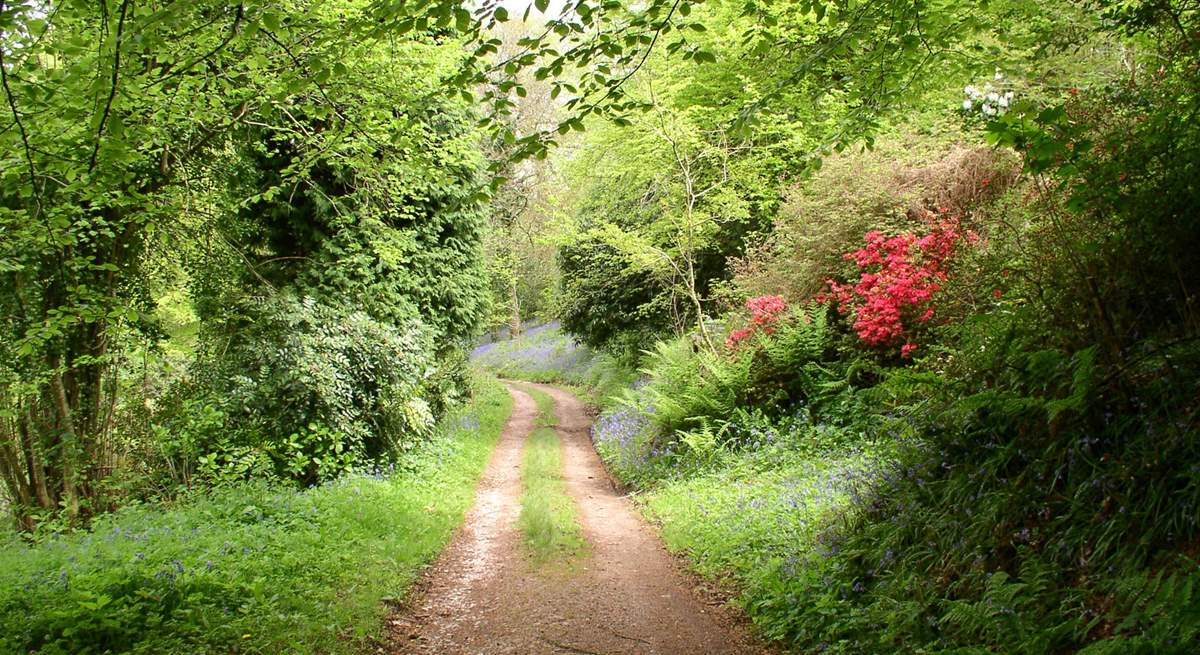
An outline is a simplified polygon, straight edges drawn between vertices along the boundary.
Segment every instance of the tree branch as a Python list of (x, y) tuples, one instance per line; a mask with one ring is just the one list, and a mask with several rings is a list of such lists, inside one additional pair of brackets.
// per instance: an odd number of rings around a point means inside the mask
[(226, 47), (237, 35), (239, 26), (244, 17), (244, 5), (239, 4), (237, 8), (235, 17), (230, 27), (229, 34), (215, 47), (203, 55), (194, 59), (185, 65), (174, 70), (170, 71), (146, 85), (152, 86), (163, 82), (172, 78), (183, 74), (200, 63), (214, 56)]
[[(0, 46), (0, 78), (14, 122), (20, 134), (23, 146), (26, 163), (31, 177), (30, 181), (39, 207), (39, 214), (41, 204), (40, 195), (37, 190), (36, 180), (37, 176), (32, 154), (32, 150), (27, 132), (20, 116), (13, 93), (11, 89), (7, 72), (8, 65), (5, 59), (5, 48)], [(0, 13), (6, 9), (6, 3), (0, 0)]]
[(118, 87), (121, 58), (122, 38), (130, 0), (123, 0), (121, 5), (114, 47), (113, 62), (110, 83), (110, 91), (106, 101), (98, 128), (92, 153), (89, 160), (88, 170), (90, 174), (95, 168), (104, 132), (111, 113), (112, 106), (116, 96)]

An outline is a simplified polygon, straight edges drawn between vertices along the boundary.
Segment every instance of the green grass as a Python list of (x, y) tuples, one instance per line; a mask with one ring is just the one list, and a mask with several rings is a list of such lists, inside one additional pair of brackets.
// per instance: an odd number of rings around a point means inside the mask
[(714, 578), (728, 572), (747, 579), (761, 575), (762, 569), (772, 567), (776, 556), (784, 558), (812, 548), (819, 530), (829, 516), (846, 509), (850, 495), (831, 483), (845, 476), (848, 471), (862, 470), (869, 460), (861, 455), (825, 460), (800, 460), (763, 471), (735, 466), (706, 475), (666, 482), (638, 496), (638, 504), (646, 516), (661, 526), (661, 534), (670, 549), (686, 553), (701, 574)]
[(570, 563), (585, 552), (586, 542), (577, 519), (574, 501), (567, 492), (563, 472), (564, 465), (562, 443), (554, 429), (557, 424), (554, 401), (547, 393), (530, 387), (521, 387), (537, 401), (539, 414), (535, 424), (536, 428), (527, 438), (524, 449), (522, 472), (523, 493), (519, 523), (524, 542), (534, 562), (540, 565), (555, 563)]
[(786, 595), (791, 582), (826, 553), (821, 535), (832, 519), (849, 510), (851, 497), (843, 484), (866, 471), (876, 458), (862, 454), (813, 459), (796, 453), (789, 462), (777, 462), (766, 468), (746, 463), (699, 476), (666, 481), (638, 495), (638, 505), (646, 517), (660, 527), (660, 532), (670, 551), (685, 555), (694, 569), (704, 577), (722, 582), (740, 594), (740, 603), (766, 636), (779, 639), (786, 635), (786, 626), (778, 621), (779, 611), (793, 601)]
[(479, 380), (472, 406), (444, 420), (437, 438), (403, 459), (396, 469), (347, 477), (330, 484), (305, 490), (256, 482), (200, 493), (174, 506), (136, 505), (96, 520), (91, 529), (31, 545), (0, 534), (0, 652), (77, 653), (361, 653), (379, 638), (388, 600), (402, 597), (424, 566), (443, 548), (473, 500), (475, 486), (511, 409), (511, 398), (495, 379)]
[(519, 389), (530, 395), (536, 402), (538, 410), (538, 415), (535, 421), (535, 427), (544, 428), (555, 428), (558, 424), (556, 409), (556, 405), (552, 397), (547, 393), (529, 385), (517, 385)]

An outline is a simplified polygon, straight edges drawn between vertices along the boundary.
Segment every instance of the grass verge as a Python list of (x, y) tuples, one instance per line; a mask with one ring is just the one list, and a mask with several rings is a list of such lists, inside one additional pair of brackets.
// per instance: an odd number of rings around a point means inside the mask
[(0, 652), (79, 653), (351, 653), (364, 651), (380, 636), (387, 600), (404, 595), (422, 567), (442, 549), (469, 509), (477, 482), (511, 410), (511, 398), (495, 379), (479, 378), (471, 405), (445, 420), (436, 438), (389, 470), (347, 477), (306, 491), (256, 481), (201, 493), (172, 507), (152, 505), (130, 507), (97, 520), (89, 531), (59, 536), (43, 543), (26, 544), (9, 535), (0, 544)]
[(719, 581), (739, 595), (739, 602), (767, 638), (780, 639), (787, 636), (787, 622), (780, 619), (789, 611), (791, 583), (837, 547), (824, 542), (824, 529), (850, 509), (852, 493), (845, 483), (860, 476), (874, 464), (876, 458), (862, 454), (814, 459), (795, 456), (770, 468), (738, 464), (703, 475), (666, 481), (638, 495), (637, 503), (645, 516), (657, 525), (669, 550), (686, 555), (693, 569), (706, 578)]
[(554, 428), (558, 426), (557, 413), (557, 407), (552, 397), (547, 393), (535, 387), (528, 385), (517, 385), (521, 390), (529, 395), (534, 399), (538, 409), (538, 414), (534, 424), (536, 428)]
[(568, 563), (584, 553), (586, 546), (576, 515), (574, 501), (567, 492), (563, 474), (564, 465), (562, 444), (554, 428), (557, 424), (554, 401), (548, 394), (532, 387), (521, 387), (537, 401), (539, 413), (534, 430), (526, 440), (523, 458), (522, 475), (523, 491), (519, 524), (525, 544), (535, 563), (543, 565), (553, 562)]

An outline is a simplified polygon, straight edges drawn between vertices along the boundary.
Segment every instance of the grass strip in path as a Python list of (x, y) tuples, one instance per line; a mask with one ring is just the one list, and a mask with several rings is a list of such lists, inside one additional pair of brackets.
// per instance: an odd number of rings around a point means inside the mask
[(569, 563), (585, 552), (586, 544), (578, 519), (575, 504), (567, 491), (563, 474), (564, 467), (562, 443), (554, 428), (557, 424), (554, 401), (549, 395), (535, 388), (522, 386), (521, 390), (531, 395), (539, 407), (539, 416), (525, 444), (522, 469), (523, 491), (519, 521), (524, 543), (536, 564)]
[(404, 595), (422, 567), (443, 549), (474, 500), (474, 490), (513, 406), (510, 394), (491, 376), (477, 380), (473, 404), (446, 418), (432, 440), (402, 457), (395, 469), (351, 476), (310, 489), (253, 481), (203, 492), (177, 503), (132, 506), (95, 520), (91, 530), (61, 535), (33, 545), (0, 534), (0, 653), (358, 653), (376, 644), (387, 612), (384, 600)]

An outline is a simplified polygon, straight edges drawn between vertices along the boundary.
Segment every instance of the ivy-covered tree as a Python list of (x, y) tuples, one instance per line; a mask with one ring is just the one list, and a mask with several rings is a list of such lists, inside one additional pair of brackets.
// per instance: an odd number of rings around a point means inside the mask
[[(435, 325), (443, 344), (464, 337), (478, 318), (483, 290), (479, 267), (481, 163), (463, 107), (439, 100), (442, 80), (461, 71), (460, 43), (448, 32), (421, 31), (396, 40), (397, 31), (380, 31), (362, 3), (189, 1), (168, 7), (128, 0), (85, 5), (74, 3), (0, 3), (0, 72), (8, 121), (0, 135), (4, 148), (0, 187), (2, 347), (0, 468), (20, 514), (63, 507), (72, 516), (98, 509), (87, 504), (117, 462), (113, 422), (121, 403), (121, 365), (134, 350), (153, 346), (160, 335), (147, 267), (155, 261), (181, 259), (190, 273), (201, 317), (224, 310), (231, 279), (253, 279), (263, 292), (295, 283), (351, 304), (357, 298), (371, 314), (388, 320), (406, 302)], [(393, 296), (383, 298), (355, 283), (381, 277)], [(367, 258), (342, 256), (357, 248)], [(233, 273), (214, 270), (232, 262)]]
[[(309, 30), (338, 23), (332, 10), (305, 4), (190, 2), (164, 7), (127, 0), (86, 5), (75, 3), (2, 3), (0, 9), (5, 41), (0, 51), (3, 93), (10, 121), (2, 134), (4, 159), (1, 193), (5, 282), (1, 289), (5, 330), (3, 361), (4, 469), (6, 481), (19, 507), (64, 508), (73, 516), (83, 512), (99, 481), (115, 466), (111, 435), (117, 398), (116, 368), (129, 347), (152, 333), (152, 304), (141, 272), (155, 231), (175, 224), (220, 173), (211, 163), (226, 155), (238, 130), (247, 124), (289, 125), (288, 102), (304, 90), (317, 88), (335, 72), (332, 56), (350, 38), (314, 41), (305, 36)], [(332, 113), (332, 103), (323, 99), (315, 104)]]

